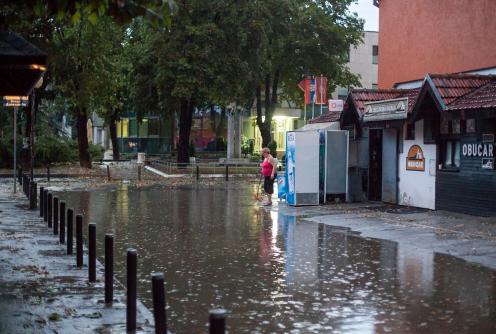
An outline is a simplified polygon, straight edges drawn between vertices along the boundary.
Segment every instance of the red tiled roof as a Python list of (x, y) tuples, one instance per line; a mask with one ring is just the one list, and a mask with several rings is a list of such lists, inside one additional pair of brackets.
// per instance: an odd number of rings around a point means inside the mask
[(448, 105), (448, 110), (477, 109), (492, 108), (496, 108), (496, 79), (479, 88), (455, 100)]
[(408, 114), (412, 111), (414, 105), (420, 91), (420, 88), (413, 89), (381, 89), (377, 90), (367, 89), (353, 89), (350, 93), (352, 97), (356, 107), (361, 116), (363, 116), (365, 109), (365, 103), (370, 102), (400, 98), (408, 97)]
[(333, 111), (328, 113), (312, 119), (308, 122), (313, 124), (316, 123), (337, 122), (340, 120), (341, 112), (340, 112)]
[(474, 90), (488, 84), (491, 80), (496, 80), (496, 76), (492, 75), (466, 74), (461, 73), (459, 74), (428, 74), (432, 81), (445, 105), (448, 105), (458, 98), (473, 91)]

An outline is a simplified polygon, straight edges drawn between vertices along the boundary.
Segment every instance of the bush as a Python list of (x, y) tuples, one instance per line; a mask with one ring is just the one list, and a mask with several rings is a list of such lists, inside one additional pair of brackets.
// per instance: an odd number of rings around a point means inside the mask
[[(104, 152), (104, 148), (99, 145), (97, 145), (90, 143), (89, 146), (89, 153), (91, 157), (92, 161), (102, 160), (103, 158)], [(78, 147), (76, 150), (76, 154), (78, 154)]]
[(277, 156), (277, 143), (275, 141), (271, 141), (270, 143), (269, 141), (268, 147), (272, 156), (275, 157)]
[(12, 161), (13, 159), (13, 141), (6, 139), (0, 139), (0, 168), (11, 168), (13, 163)]
[(222, 137), (217, 137), (216, 140), (216, 150), (219, 151), (223, 151), (227, 150), (227, 145), (224, 138)]
[(72, 162), (78, 159), (77, 146), (75, 151), (74, 149), (74, 140), (64, 139), (50, 134), (48, 135), (44, 135), (38, 136), (35, 145), (35, 160), (37, 163), (41, 163), (45, 165), (54, 163), (59, 162)]
[(241, 149), (242, 153), (246, 157), (247, 154), (252, 155), (254, 150), (254, 140), (252, 139), (247, 139), (244, 135), (242, 138), (242, 145)]

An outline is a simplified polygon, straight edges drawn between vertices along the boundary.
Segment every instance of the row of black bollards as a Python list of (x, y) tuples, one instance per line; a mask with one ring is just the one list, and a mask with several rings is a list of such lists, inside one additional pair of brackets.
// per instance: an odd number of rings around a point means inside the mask
[[(66, 203), (44, 188), (40, 187), (40, 215), (47, 224), (49, 229), (53, 227), (54, 236), (58, 234), (60, 244), (67, 243), (67, 254), (73, 254), (74, 218), (74, 210), (66, 207)], [(136, 331), (137, 303), (137, 261), (138, 255), (136, 249), (127, 249), (127, 266), (126, 271), (127, 275), (126, 318), (126, 325), (127, 331)], [(153, 309), (156, 333), (168, 333), (167, 328), (165, 285), (164, 273), (151, 273)], [(114, 251), (114, 238), (112, 234), (105, 234), (105, 253), (104, 280), (105, 304), (111, 306), (113, 301)], [(88, 282), (96, 282), (96, 224), (88, 223)], [(209, 310), (209, 334), (225, 334), (226, 320), (226, 311), (222, 309)], [(76, 267), (83, 268), (83, 216), (78, 213), (75, 217), (76, 225), (75, 229), (76, 241)]]

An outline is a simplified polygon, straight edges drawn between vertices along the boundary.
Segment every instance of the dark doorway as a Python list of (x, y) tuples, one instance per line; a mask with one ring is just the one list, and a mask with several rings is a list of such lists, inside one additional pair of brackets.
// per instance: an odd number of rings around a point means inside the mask
[(382, 200), (382, 135), (382, 129), (370, 129), (369, 132), (369, 181), (370, 186), (369, 189), (369, 200), (378, 201)]

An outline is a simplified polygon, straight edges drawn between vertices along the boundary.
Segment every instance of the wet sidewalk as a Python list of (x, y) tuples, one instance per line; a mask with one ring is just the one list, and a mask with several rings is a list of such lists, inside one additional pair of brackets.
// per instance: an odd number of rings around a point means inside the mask
[[(97, 283), (88, 283), (88, 273), (86, 265), (81, 270), (75, 267), (75, 255), (66, 255), (66, 246), (59, 243), (58, 239), (39, 216), (39, 210), (28, 211), (28, 202), (21, 192), (13, 196), (11, 187), (3, 183), (0, 188), (0, 333), (86, 333), (90, 332), (105, 333), (120, 333), (126, 331), (126, 296), (122, 286), (114, 281), (114, 302), (112, 306), (104, 306), (103, 266), (97, 262)], [(153, 315), (138, 301), (137, 333), (153, 333)], [(87, 263), (87, 256), (85, 251), (84, 262)]]
[(286, 215), (294, 215), (304, 220), (338, 227), (355, 232), (366, 238), (382, 239), (397, 242), (405, 246), (412, 252), (430, 252), (448, 254), (470, 262), (478, 264), (494, 270), (496, 269), (496, 217), (479, 217), (443, 211), (437, 211), (372, 202), (368, 203), (333, 204), (317, 207), (302, 207), (296, 208), (288, 206), (284, 203), (280, 203), (277, 209), (279, 213)]

